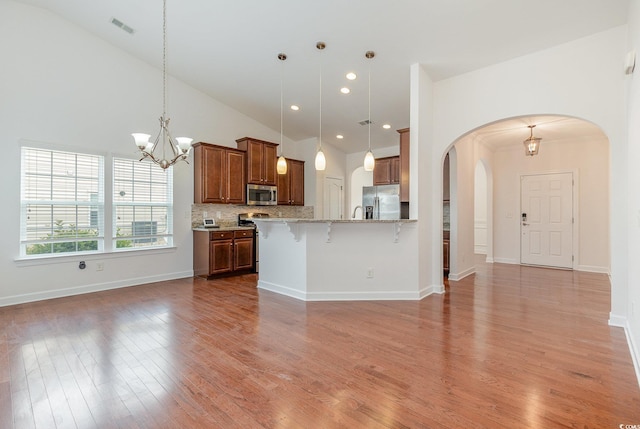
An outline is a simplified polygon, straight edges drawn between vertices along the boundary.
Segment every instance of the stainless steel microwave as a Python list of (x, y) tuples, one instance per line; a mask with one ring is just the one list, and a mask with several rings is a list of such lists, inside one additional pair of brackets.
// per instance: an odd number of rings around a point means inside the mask
[(247, 184), (247, 205), (277, 205), (277, 187), (275, 186)]

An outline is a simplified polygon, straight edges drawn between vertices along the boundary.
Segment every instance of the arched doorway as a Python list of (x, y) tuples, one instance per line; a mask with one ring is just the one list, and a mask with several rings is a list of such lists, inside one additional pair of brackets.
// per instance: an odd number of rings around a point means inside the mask
[[(451, 265), (450, 280), (459, 279), (474, 272), (474, 265), (469, 259), (470, 254), (486, 250), (486, 262), (520, 264), (521, 242), (521, 178), (527, 175), (571, 171), (574, 176), (576, 201), (573, 208), (574, 234), (574, 260), (573, 269), (594, 272), (608, 272), (610, 268), (609, 223), (609, 141), (600, 128), (590, 122), (571, 117), (552, 115), (539, 115), (507, 119), (489, 124), (467, 133), (452, 144), (456, 154), (456, 169), (450, 167), (452, 186), (455, 180), (456, 196), (451, 196)], [(523, 142), (529, 135), (528, 124), (537, 124), (536, 136), (542, 138), (539, 155), (525, 156)], [(483, 217), (481, 211), (486, 209), (486, 241), (478, 240), (477, 221)], [(477, 201), (478, 193), (482, 194), (481, 201)]]

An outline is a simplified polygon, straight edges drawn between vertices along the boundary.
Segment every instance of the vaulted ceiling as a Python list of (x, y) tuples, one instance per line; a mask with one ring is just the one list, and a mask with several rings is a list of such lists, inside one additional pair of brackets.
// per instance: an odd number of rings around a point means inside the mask
[[(435, 81), (447, 78), (625, 24), (629, 0), (396, 0), (327, 0), (314, 2), (307, 0), (167, 0), (168, 65), (169, 73), (220, 101), (276, 130), (280, 130), (280, 82), (284, 87), (284, 134), (295, 141), (319, 136), (319, 80), (322, 71), (322, 140), (350, 153), (366, 150), (368, 129), (358, 123), (368, 118), (368, 73), (371, 77), (371, 135), (373, 148), (389, 146), (399, 141), (395, 130), (409, 126), (409, 69), (411, 64), (422, 63)], [(51, 11), (131, 54), (160, 68), (162, 56), (162, 2), (158, 0), (120, 0), (98, 1), (76, 0), (19, 0)], [(526, 138), (526, 125), (536, 118), (523, 118), (513, 123), (501, 124), (504, 130), (519, 127), (518, 140)], [(135, 30), (131, 35), (111, 23), (113, 17)], [(483, 138), (503, 136), (496, 124)], [(350, 70), (359, 77), (353, 82), (344, 77)], [(367, 61), (364, 53), (369, 50), (375, 51), (376, 57)], [(315, 48), (318, 40), (327, 43), (323, 52)], [(284, 63), (276, 58), (281, 51), (289, 57)], [(347, 96), (339, 92), (344, 85), (352, 90)], [(572, 125), (572, 121), (556, 122), (556, 127)], [(292, 103), (301, 106), (297, 112), (287, 109)], [(382, 124), (390, 124), (390, 130), (381, 129)], [(337, 133), (345, 138), (337, 141)]]

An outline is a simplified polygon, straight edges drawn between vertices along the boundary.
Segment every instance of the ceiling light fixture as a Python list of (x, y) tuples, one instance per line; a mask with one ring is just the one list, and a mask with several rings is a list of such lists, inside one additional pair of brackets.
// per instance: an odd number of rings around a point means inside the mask
[(390, 129), (391, 127), (391, 125), (389, 124), (385, 124), (381, 127), (384, 129)]
[[(162, 65), (163, 69), (163, 111), (162, 115), (159, 119), (160, 123), (160, 130), (153, 143), (149, 141), (150, 135), (142, 133), (132, 133), (136, 145), (140, 151), (142, 156), (141, 161), (146, 158), (159, 165), (162, 169), (166, 169), (181, 160), (186, 161), (191, 150), (192, 139), (187, 137), (178, 137), (174, 140), (171, 135), (168, 128), (170, 119), (167, 116), (166, 112), (167, 108), (166, 95), (167, 90), (166, 53), (167, 49), (166, 24), (166, 0), (163, 0), (163, 61)], [(158, 155), (155, 151), (161, 139), (162, 143), (162, 153)], [(168, 142), (172, 154), (167, 158), (166, 147)]]
[[(326, 167), (326, 159), (324, 154), (322, 150), (322, 63), (320, 60), (319, 87), (319, 148), (316, 154), (315, 163), (315, 167), (317, 171), (324, 171)], [(325, 49), (326, 45), (324, 42), (317, 42), (316, 47), (321, 53)]]
[(343, 135), (339, 134), (335, 136), (337, 137), (335, 138), (339, 139), (343, 139), (344, 137)]
[(340, 90), (341, 93), (344, 94), (349, 94), (351, 92), (349, 88), (345, 87), (342, 87)]
[(352, 72), (350, 72), (346, 74), (346, 78), (349, 80), (355, 80), (357, 77), (356, 73)]
[(278, 59), (282, 62), (280, 81), (280, 155), (278, 158), (276, 166), (277, 174), (283, 175), (287, 173), (287, 163), (286, 159), (283, 154), (283, 86), (284, 66), (284, 62), (287, 58), (285, 53), (278, 54)]
[(533, 129), (537, 125), (529, 125), (528, 127), (530, 130), (530, 137), (526, 139), (523, 143), (525, 148), (525, 156), (533, 156), (538, 154), (541, 140), (540, 138), (533, 137)]
[[(375, 159), (373, 154), (371, 150), (371, 105), (371, 68), (369, 65), (368, 90), (368, 125), (367, 123), (368, 131), (368, 150), (365, 156), (364, 161), (364, 167), (365, 171), (373, 171), (375, 166)], [(374, 58), (375, 54), (373, 51), (367, 51), (364, 56), (368, 59)]]
[(300, 109), (301, 108), (297, 105), (292, 105), (291, 104), (290, 109), (294, 111), (299, 111)]

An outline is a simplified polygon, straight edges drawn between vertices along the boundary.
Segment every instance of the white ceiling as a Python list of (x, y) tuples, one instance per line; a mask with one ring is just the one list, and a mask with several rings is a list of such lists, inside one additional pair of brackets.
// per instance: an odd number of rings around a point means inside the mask
[[(371, 136), (373, 148), (395, 145), (399, 137), (394, 130), (409, 127), (409, 66), (421, 62), (436, 81), (625, 24), (629, 0), (322, 0), (167, 0), (168, 64), (169, 73), (226, 104), (276, 130), (280, 130), (280, 76), (284, 74), (284, 104), (300, 104), (302, 110), (295, 112), (285, 109), (284, 134), (295, 141), (319, 136), (319, 75), (322, 68), (322, 140), (341, 148), (348, 153), (367, 150), (367, 128), (357, 123), (367, 118), (367, 72), (371, 72)], [(158, 0), (19, 0), (51, 11), (143, 60), (160, 67), (162, 55), (162, 2)], [(508, 123), (495, 124), (473, 135), (481, 139), (507, 139), (508, 130), (517, 128), (517, 142), (527, 137), (526, 126), (537, 118), (522, 118)], [(577, 125), (572, 119), (546, 118), (559, 136), (568, 133), (561, 129)], [(110, 23), (113, 16), (136, 30), (132, 36)], [(347, 71), (355, 71), (360, 78), (349, 83), (344, 76)], [(347, 83), (352, 88), (351, 95), (341, 95), (338, 89)], [(316, 41), (324, 41), (328, 46), (321, 52), (315, 48)], [(368, 61), (363, 55), (368, 50), (376, 51), (376, 57)], [(289, 57), (283, 64), (276, 58), (281, 51)], [(381, 129), (383, 122), (392, 125), (388, 132)], [(335, 140), (335, 134), (344, 134), (344, 141)], [(535, 134), (545, 132), (541, 124)]]
[(472, 131), (463, 137), (484, 145), (493, 151), (504, 150), (524, 150), (523, 141), (528, 138), (530, 134), (529, 125), (535, 125), (532, 136), (542, 138), (540, 151), (544, 150), (544, 146), (550, 143), (557, 144), (579, 140), (593, 142), (607, 141), (606, 135), (597, 125), (580, 119), (570, 117), (553, 115), (536, 115), (509, 119), (493, 123)]

